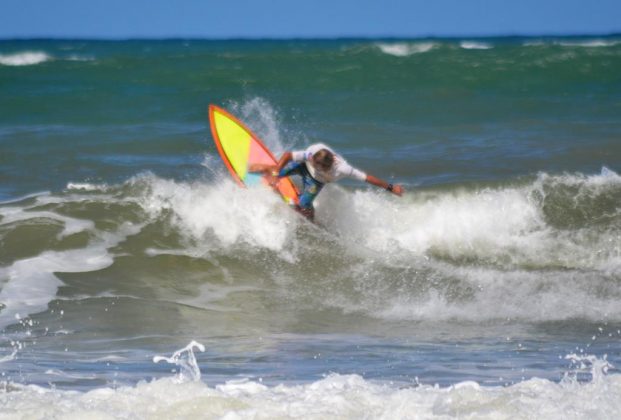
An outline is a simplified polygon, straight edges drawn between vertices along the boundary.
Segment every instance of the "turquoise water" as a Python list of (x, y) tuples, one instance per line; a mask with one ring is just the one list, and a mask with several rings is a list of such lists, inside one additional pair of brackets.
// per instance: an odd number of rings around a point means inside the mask
[[(0, 396), (7, 413), (46, 416), (109, 412), (118, 417), (223, 416), (294, 417), (302, 412), (314, 417), (434, 417), (528, 415), (595, 412), (603, 417), (619, 411), (621, 380), (616, 371), (621, 355), (621, 38), (487, 38), (483, 39), (226, 41), (182, 40), (152, 41), (0, 40), (0, 362), (4, 391)], [(224, 107), (247, 123), (277, 153), (321, 141), (329, 144), (357, 167), (407, 188), (402, 199), (349, 180), (326, 188), (317, 201), (317, 226), (309, 225), (261, 188), (238, 189), (219, 159), (208, 127), (207, 108), (210, 102)], [(200, 344), (174, 358), (156, 363), (152, 357), (172, 354), (194, 340)]]

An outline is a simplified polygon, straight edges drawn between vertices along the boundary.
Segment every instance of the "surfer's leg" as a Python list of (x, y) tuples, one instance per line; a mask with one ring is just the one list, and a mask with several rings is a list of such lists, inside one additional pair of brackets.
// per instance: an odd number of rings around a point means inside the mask
[(299, 204), (295, 206), (295, 210), (312, 222), (314, 219), (314, 211), (313, 202), (317, 195), (323, 187), (324, 184), (320, 183), (311, 177), (304, 163), (291, 161), (277, 174), (281, 178), (293, 175), (299, 175), (302, 179), (302, 192), (299, 196)]
[(304, 174), (302, 177), (303, 183), (303, 190), (299, 197), (299, 204), (297, 210), (303, 215), (313, 222), (314, 219), (314, 208), (313, 203), (315, 199), (321, 190), (323, 188), (324, 184), (317, 181), (308, 174)]

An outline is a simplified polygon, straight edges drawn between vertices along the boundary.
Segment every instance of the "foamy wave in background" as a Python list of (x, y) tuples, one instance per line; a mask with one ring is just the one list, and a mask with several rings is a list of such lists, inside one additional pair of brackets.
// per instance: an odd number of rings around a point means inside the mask
[(430, 51), (435, 48), (438, 44), (431, 42), (421, 42), (417, 43), (379, 43), (375, 45), (379, 48), (383, 53), (394, 56), (401, 57), (409, 56), (415, 54), (424, 53)]
[(566, 41), (558, 41), (555, 43), (561, 46), (572, 47), (598, 48), (596, 47), (608, 47), (615, 46), (621, 43), (621, 40), (611, 40), (594, 39), (590, 40), (586, 40)]
[(96, 60), (91, 56), (84, 56), (75, 54), (64, 57), (63, 56), (57, 57), (41, 51), (24, 51), (22, 52), (7, 54), (0, 54), (0, 65), (11, 66), (28, 66), (41, 64), (47, 62), (61, 60), (81, 62), (86, 62)]
[(71, 55), (67, 57), (66, 56), (66, 60), (71, 61), (86, 62), (95, 61), (95, 58), (91, 56)]
[[(5, 383), (0, 398), (4, 415), (53, 418), (69, 416), (83, 418), (99, 417), (176, 418), (311, 418), (315, 419), (332, 418), (492, 418), (613, 418), (621, 414), (621, 375), (608, 375), (607, 371), (612, 367), (606, 360), (590, 356), (567, 355), (573, 366), (559, 383), (536, 378), (505, 387), (486, 387), (472, 381), (463, 382), (447, 387), (420, 385), (402, 388), (386, 383), (373, 383), (358, 375), (345, 375), (331, 374), (320, 380), (308, 384), (267, 386), (261, 380), (239, 379), (211, 387), (199, 381), (200, 372), (191, 348), (204, 349), (200, 343), (193, 342), (170, 358), (158, 356), (154, 359), (167, 361), (181, 367), (182, 371), (175, 377), (139, 383), (133, 387), (100, 388), (87, 392), (66, 391)], [(586, 373), (590, 378), (589, 382), (579, 383), (577, 375)]]
[(0, 54), (0, 65), (13, 66), (24, 66), (35, 65), (43, 63), (49, 61), (53, 59), (53, 57), (44, 52), (30, 51), (21, 52), (10, 54)]
[(460, 47), (464, 49), (490, 49), (494, 47), (491, 44), (482, 42), (467, 41), (463, 41), (461, 42), (460, 43)]

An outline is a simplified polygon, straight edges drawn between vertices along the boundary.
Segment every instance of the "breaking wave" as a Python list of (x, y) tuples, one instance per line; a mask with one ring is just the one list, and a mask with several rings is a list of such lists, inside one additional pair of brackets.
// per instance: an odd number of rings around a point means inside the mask
[[(210, 386), (200, 381), (200, 371), (191, 348), (204, 349), (200, 343), (192, 342), (187, 347), (176, 352), (171, 358), (156, 357), (182, 367), (177, 376), (113, 388), (100, 388), (86, 392), (55, 390), (37, 386), (4, 383), (0, 398), (4, 415), (55, 418), (68, 416), (89, 417), (104, 417), (169, 418), (173, 417), (228, 418), (370, 418), (527, 418), (543, 417), (548, 418), (584, 417), (613, 418), (621, 413), (621, 405), (618, 396), (621, 391), (621, 374), (606, 374), (612, 366), (603, 357), (567, 355), (572, 365), (560, 383), (534, 378), (504, 387), (483, 386), (473, 381), (462, 382), (446, 387), (435, 385), (417, 384), (401, 387), (394, 384), (369, 381), (358, 375), (330, 374), (314, 382), (297, 385), (264, 385), (262, 378), (241, 378)], [(579, 381), (579, 375), (586, 375), (587, 381)]]
[[(266, 193), (262, 186), (242, 190), (215, 168), (214, 179), (184, 182), (165, 179), (146, 173), (119, 185), (70, 183), (63, 194), (42, 194), (11, 201), (0, 208), (0, 225), (6, 234), (35, 223), (49, 226), (51, 243), (59, 243), (84, 234), (89, 238), (84, 248), (68, 249), (59, 245), (24, 258), (8, 259), (0, 270), (0, 280), (4, 282), (0, 298), (5, 306), (0, 312), (0, 325), (6, 326), (27, 315), (45, 310), (62, 283), (54, 272), (86, 272), (107, 267), (115, 262), (115, 253), (110, 251), (131, 236), (139, 238), (142, 248), (133, 251), (139, 259), (167, 255), (204, 259), (227, 271), (235, 271), (239, 260), (250, 271), (263, 272), (276, 291), (272, 298), (285, 300), (293, 306), (317, 310), (335, 308), (346, 313), (360, 313), (381, 319), (478, 322), (511, 319), (538, 322), (574, 319), (599, 320), (621, 320), (621, 207), (621, 176), (604, 167), (599, 175), (541, 173), (535, 178), (505, 185), (467, 189), (411, 191), (402, 199), (369, 189), (349, 190), (330, 184), (317, 201), (317, 227), (310, 224), (288, 209), (276, 195)], [(211, 285), (207, 291), (225, 302), (230, 291), (240, 287), (252, 295), (266, 286), (252, 277), (235, 279), (236, 285)], [(116, 212), (102, 211), (105, 220), (82, 217), (84, 203), (102, 209), (112, 207)], [(282, 277), (297, 278), (295, 289), (282, 284)], [(4, 245), (7, 256), (14, 253), (9, 241)], [(141, 230), (160, 232), (154, 240)], [(114, 227), (102, 230), (100, 226), (112, 222)]]
[(410, 56), (410, 55), (428, 52), (435, 48), (438, 44), (431, 42), (420, 42), (418, 43), (380, 43), (376, 44), (380, 51), (386, 54), (394, 56), (401, 57)]
[(43, 63), (49, 61), (53, 59), (53, 57), (44, 52), (32, 51), (25, 51), (27, 52), (22, 52), (10, 54), (0, 54), (0, 65), (13, 66), (24, 66), (35, 65)]

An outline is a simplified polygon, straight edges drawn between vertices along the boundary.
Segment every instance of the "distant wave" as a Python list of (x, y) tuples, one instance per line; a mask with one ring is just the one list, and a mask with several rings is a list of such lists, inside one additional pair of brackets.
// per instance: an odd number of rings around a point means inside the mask
[(72, 55), (68, 57), (67, 56), (66, 60), (71, 61), (93, 61), (96, 59), (90, 56), (86, 56)]
[(494, 48), (491, 44), (487, 43), (471, 41), (463, 41), (460, 43), (460, 47), (464, 49), (481, 49), (481, 50)]
[(566, 47), (579, 47), (590, 48), (609, 47), (621, 44), (621, 40), (617, 39), (611, 40), (594, 39), (572, 40), (548, 40), (548, 41), (539, 39), (541, 40), (531, 40), (523, 43), (523, 46), (535, 46), (556, 45)]
[(397, 43), (393, 44), (383, 43), (375, 44), (383, 53), (390, 55), (401, 57), (409, 56), (415, 54), (420, 53), (424, 53), (429, 51), (436, 47), (436, 44), (432, 42), (423, 42), (419, 43)]
[(30, 51), (21, 52), (12, 54), (0, 54), (0, 65), (13, 66), (21, 66), (36, 65), (53, 59), (54, 58), (44, 52)]
[(617, 45), (621, 43), (621, 40), (611, 40), (593, 39), (591, 40), (586, 40), (564, 41), (560, 41), (556, 42), (557, 45), (569, 47), (592, 47), (590, 48), (597, 47), (608, 47)]
[(56, 60), (77, 61), (94, 61), (95, 59), (90, 56), (83, 56), (74, 54), (64, 57), (55, 57), (44, 52), (38, 51), (24, 51), (11, 54), (0, 54), (0, 65), (13, 66), (25, 66), (36, 65), (50, 61)]

